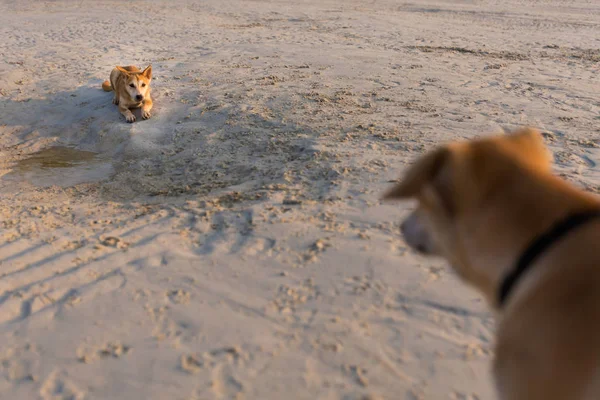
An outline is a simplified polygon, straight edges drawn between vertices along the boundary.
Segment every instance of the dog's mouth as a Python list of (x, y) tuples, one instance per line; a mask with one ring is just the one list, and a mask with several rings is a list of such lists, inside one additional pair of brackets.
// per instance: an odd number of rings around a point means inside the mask
[(405, 242), (407, 243), (410, 249), (421, 255), (426, 256), (431, 256), (436, 255), (436, 253), (430, 244), (423, 242), (418, 242), (416, 243), (412, 241), (408, 238), (404, 237)]
[(424, 244), (418, 244), (412, 248), (418, 252), (418, 253), (423, 255), (427, 255), (431, 254), (430, 252)]

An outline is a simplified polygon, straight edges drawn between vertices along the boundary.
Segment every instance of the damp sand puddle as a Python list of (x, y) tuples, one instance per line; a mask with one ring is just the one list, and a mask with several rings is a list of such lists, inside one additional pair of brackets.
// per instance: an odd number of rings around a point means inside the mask
[(42, 187), (58, 186), (67, 187), (83, 183), (97, 182), (109, 177), (112, 172), (112, 163), (100, 157), (98, 153), (80, 150), (71, 147), (61, 146), (54, 146), (32, 154), (28, 157), (15, 163), (11, 172), (2, 178), (11, 181), (27, 181), (35, 186)]

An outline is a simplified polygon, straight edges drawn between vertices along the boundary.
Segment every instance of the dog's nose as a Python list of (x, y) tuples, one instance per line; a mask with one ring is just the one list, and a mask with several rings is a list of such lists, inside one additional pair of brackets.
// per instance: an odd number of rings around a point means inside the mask
[(402, 234), (405, 234), (407, 227), (407, 221), (403, 221), (400, 226), (400, 230)]
[(142, 95), (136, 95), (136, 100), (140, 101), (144, 98), (143, 97)]

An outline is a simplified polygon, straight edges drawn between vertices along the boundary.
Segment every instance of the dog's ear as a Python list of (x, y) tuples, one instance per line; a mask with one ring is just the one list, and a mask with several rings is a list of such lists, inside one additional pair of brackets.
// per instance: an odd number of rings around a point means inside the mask
[(116, 66), (116, 69), (127, 76), (130, 75), (130, 72), (124, 68), (119, 66)]
[(443, 210), (449, 215), (455, 214), (456, 209), (454, 195), (454, 187), (456, 182), (453, 182), (454, 177), (453, 170), (453, 156), (455, 152), (460, 151), (459, 145), (448, 145), (439, 148), (422, 157), (413, 165), (408, 170), (400, 182), (383, 195), (383, 200), (416, 198), (438, 209)]
[(404, 199), (417, 197), (426, 185), (434, 182), (437, 176), (447, 164), (451, 150), (447, 147), (441, 147), (420, 158), (417, 162), (410, 167), (400, 182), (383, 195), (383, 200), (394, 199)]
[(142, 75), (146, 77), (147, 79), (151, 79), (152, 75), (152, 66), (150, 65), (143, 70)]
[(552, 156), (545, 144), (541, 133), (537, 130), (533, 128), (525, 127), (510, 133), (502, 137), (512, 153), (528, 166), (538, 170), (547, 171), (551, 170), (552, 160)]

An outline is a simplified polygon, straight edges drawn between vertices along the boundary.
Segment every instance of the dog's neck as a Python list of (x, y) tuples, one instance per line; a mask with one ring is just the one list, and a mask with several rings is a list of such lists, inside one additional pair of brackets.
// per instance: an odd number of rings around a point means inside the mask
[(521, 255), (514, 267), (502, 281), (498, 291), (497, 301), (500, 308), (504, 306), (507, 300), (519, 283), (534, 265), (538, 258), (548, 251), (562, 239), (569, 234), (578, 228), (594, 219), (600, 218), (600, 207), (595, 207), (594, 209), (586, 210), (570, 214), (565, 218), (556, 222), (550, 229), (534, 239)]
[[(529, 261), (526, 270), (511, 284), (504, 304), (500, 304), (498, 296), (508, 276), (513, 274), (521, 258), (535, 240), (551, 231), (557, 223), (582, 210), (600, 210), (600, 203), (597, 199), (566, 184), (558, 184), (551, 185), (543, 185), (531, 191), (525, 196), (519, 196), (519, 192), (506, 194), (520, 203), (520, 208), (512, 214), (501, 207), (495, 207), (487, 216), (486, 229), (495, 233), (490, 240), (482, 242), (475, 238), (468, 251), (477, 256), (470, 260), (473, 266), (482, 266), (480, 271), (487, 273), (482, 285), (474, 282), (483, 293), (491, 307), (500, 314), (505, 314), (539, 283), (552, 268), (547, 265), (542, 266), (537, 265), (544, 255), (553, 250), (555, 244), (548, 246), (534, 259)], [(534, 199), (529, 193), (537, 193)], [(481, 226), (481, 215), (478, 222)], [(489, 268), (492, 264), (496, 268)]]

